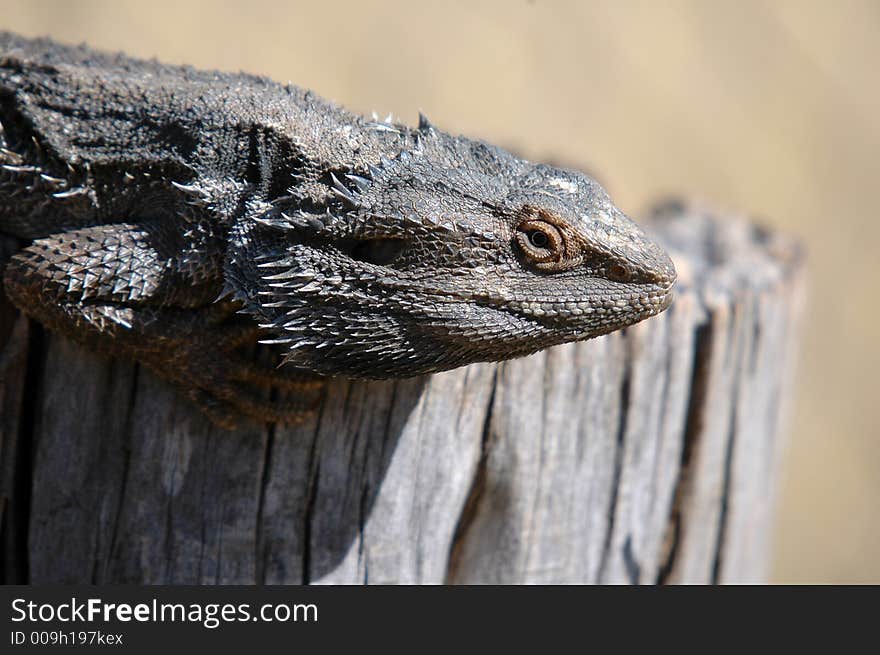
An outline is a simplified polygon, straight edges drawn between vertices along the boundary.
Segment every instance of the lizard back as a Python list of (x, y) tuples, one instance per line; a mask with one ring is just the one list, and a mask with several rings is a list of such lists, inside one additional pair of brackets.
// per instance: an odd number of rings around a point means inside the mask
[[(201, 178), (232, 180), (269, 198), (283, 194), (291, 182), (290, 177), (305, 155), (321, 151), (320, 142), (331, 140), (338, 125), (357, 123), (358, 118), (300, 88), (248, 74), (215, 72), (134, 59), (121, 54), (98, 53), (83, 46), (63, 46), (47, 39), (28, 39), (0, 32), (0, 145), (4, 167), (0, 172), (0, 230), (30, 238), (75, 227), (136, 219), (146, 196), (152, 198), (151, 214), (178, 210), (180, 194), (169, 194), (166, 180), (185, 181)], [(338, 154), (345, 149), (323, 148)]]

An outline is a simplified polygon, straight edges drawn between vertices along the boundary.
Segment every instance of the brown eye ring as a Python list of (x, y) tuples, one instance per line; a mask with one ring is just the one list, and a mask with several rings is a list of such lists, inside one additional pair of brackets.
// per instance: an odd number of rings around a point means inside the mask
[(561, 261), (565, 251), (563, 236), (558, 228), (550, 223), (542, 220), (525, 220), (517, 228), (516, 240), (524, 255), (532, 262), (536, 264)]

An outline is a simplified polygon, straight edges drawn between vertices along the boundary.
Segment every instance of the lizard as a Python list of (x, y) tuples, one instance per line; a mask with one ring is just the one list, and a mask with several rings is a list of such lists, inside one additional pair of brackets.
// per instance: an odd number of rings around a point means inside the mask
[[(676, 272), (668, 253), (614, 205), (600, 183), (582, 172), (526, 160), (486, 142), (444, 132), (420, 114), (418, 126), (356, 115), (306, 90), (249, 74), (205, 71), (0, 32), (0, 231), (24, 240), (3, 271), (4, 292), (26, 315), (96, 351), (134, 359), (170, 382), (220, 425), (233, 425), (241, 415), (268, 421), (295, 420), (310, 411), (315, 391), (327, 377), (386, 379), (430, 374), (473, 363), (524, 356), (554, 345), (601, 336), (662, 312), (672, 301)], [(242, 350), (257, 342), (270, 344), (277, 362), (259, 363)], [(285, 390), (284, 397), (265, 395), (269, 388)]]

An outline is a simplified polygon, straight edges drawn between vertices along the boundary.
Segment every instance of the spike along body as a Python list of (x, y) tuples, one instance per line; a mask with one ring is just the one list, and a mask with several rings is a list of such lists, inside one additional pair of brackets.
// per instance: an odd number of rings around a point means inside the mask
[(252, 386), (300, 383), (272, 369), (262, 370), (237, 351), (257, 339), (272, 343), (292, 369), (323, 375), (371, 378), (404, 377), (525, 355), (556, 344), (599, 336), (657, 314), (669, 305), (676, 273), (667, 254), (611, 203), (605, 191), (585, 174), (525, 161), (495, 146), (440, 131), (422, 117), (417, 128), (355, 116), (307, 91), (247, 75), (196, 71), (3, 34), (0, 46), (0, 230), (32, 241), (7, 264), (4, 279), (8, 296), (29, 315), (96, 348), (132, 356), (179, 385), (207, 411), (238, 410), (264, 418), (282, 418), (286, 409), (268, 405)]

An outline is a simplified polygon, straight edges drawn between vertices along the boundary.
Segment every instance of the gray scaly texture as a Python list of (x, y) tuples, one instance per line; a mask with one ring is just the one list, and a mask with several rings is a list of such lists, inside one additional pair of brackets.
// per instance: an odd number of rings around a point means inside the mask
[[(496, 361), (525, 355), (556, 344), (595, 337), (655, 315), (671, 303), (675, 272), (668, 255), (614, 205), (597, 182), (582, 173), (525, 161), (495, 146), (441, 131), (422, 118), (417, 128), (356, 116), (304, 90), (250, 75), (198, 71), (7, 34), (0, 34), (0, 231), (32, 241), (7, 264), (3, 279), (8, 296), (31, 317), (98, 350), (134, 357), (179, 387), (221, 424), (231, 423), (240, 412), (269, 421), (288, 419), (307, 409), (321, 375), (387, 379), (436, 372), (479, 361)], [(241, 351), (258, 340), (270, 344), (289, 367), (261, 366)], [(268, 400), (263, 389), (274, 386), (290, 392), (282, 399)]]

